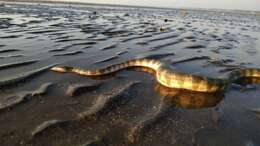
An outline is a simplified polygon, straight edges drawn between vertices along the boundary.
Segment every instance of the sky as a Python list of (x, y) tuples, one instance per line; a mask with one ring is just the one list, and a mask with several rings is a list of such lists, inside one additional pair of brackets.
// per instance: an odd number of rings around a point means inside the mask
[(255, 10), (260, 11), (260, 0), (58, 0), (61, 1), (68, 1), (77, 2), (75, 1), (82, 2), (92, 3), (107, 4), (119, 4), (128, 5), (147, 6), (165, 7), (176, 8), (209, 8), (226, 9), (245, 10)]

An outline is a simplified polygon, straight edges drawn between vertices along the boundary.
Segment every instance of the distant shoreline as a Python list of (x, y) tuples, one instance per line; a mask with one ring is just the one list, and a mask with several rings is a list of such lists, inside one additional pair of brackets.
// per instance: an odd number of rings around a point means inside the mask
[(189, 10), (206, 11), (218, 12), (231, 13), (250, 14), (260, 15), (260, 11), (239, 10), (225, 9), (215, 9), (197, 8), (177, 8), (163, 7), (145, 6), (129, 5), (111, 4), (99, 4), (95, 3), (79, 2), (58, 1), (41, 0), (0, 0), (0, 2), (9, 3), (36, 3), (53, 4), (60, 4), (77, 5), (87, 5), (92, 6), (90, 5), (97, 6), (106, 6), (117, 7), (134, 8), (141, 8), (154, 9), (158, 9), (175, 10)]

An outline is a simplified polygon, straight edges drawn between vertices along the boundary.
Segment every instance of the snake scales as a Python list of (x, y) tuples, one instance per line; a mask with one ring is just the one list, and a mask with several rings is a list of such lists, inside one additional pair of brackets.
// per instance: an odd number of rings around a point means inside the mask
[(109, 66), (105, 68), (94, 70), (86, 70), (74, 67), (62, 66), (56, 66), (51, 68), (52, 71), (66, 73), (68, 72), (86, 76), (99, 76), (109, 74), (130, 67), (147, 67), (153, 69), (155, 73), (156, 80), (161, 84), (167, 87), (172, 88), (184, 89), (201, 92), (216, 92), (223, 91), (227, 90), (230, 84), (243, 77), (260, 77), (260, 69), (254, 68), (248, 68), (236, 70), (232, 71), (226, 78), (222, 79), (216, 78), (212, 78), (196, 75), (189, 74), (178, 72), (173, 70), (170, 65), (164, 62), (156, 60), (150, 59), (135, 59), (137, 60), (132, 60), (117, 64)]

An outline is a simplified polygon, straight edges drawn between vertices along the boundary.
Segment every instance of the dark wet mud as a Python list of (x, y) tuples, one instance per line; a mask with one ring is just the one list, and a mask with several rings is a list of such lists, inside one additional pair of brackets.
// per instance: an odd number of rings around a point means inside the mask
[(259, 57), (260, 40), (260, 18), (259, 13), (250, 13), (227, 11), (215, 11), (187, 10), (184, 16), (181, 10), (156, 9), (86, 5), (43, 4), (8, 3), (0, 6), (0, 145), (7, 146), (25, 145), (30, 146), (90, 146), (95, 145), (102, 146), (106, 145), (115, 146), (129, 145), (144, 146), (192, 146), (221, 146), (225, 145), (236, 146), (260, 146), (260, 96), (260, 79), (254, 78), (243, 79), (233, 84), (227, 92), (210, 94), (193, 92), (182, 90), (170, 89), (158, 84), (153, 76), (154, 72), (144, 68), (130, 68), (110, 75), (92, 78), (69, 74), (62, 74), (50, 71), (49, 68), (55, 65), (65, 65), (91, 69), (99, 68), (137, 58), (149, 58), (169, 62), (175, 70), (182, 72), (217, 78), (225, 77), (232, 70), (245, 67), (260, 67)]

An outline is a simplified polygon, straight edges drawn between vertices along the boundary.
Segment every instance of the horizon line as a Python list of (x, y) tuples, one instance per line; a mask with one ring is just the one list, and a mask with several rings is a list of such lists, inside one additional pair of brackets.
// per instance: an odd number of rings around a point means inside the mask
[(77, 2), (64, 1), (50, 0), (15, 0), (0, 0), (0, 2), (11, 3), (19, 2), (24, 3), (50, 3), (65, 4), (82, 5), (91, 5), (104, 6), (108, 6), (125, 7), (133, 7), (157, 9), (162, 9), (164, 8), (170, 10), (170, 9), (185, 10), (195, 10), (218, 11), (224, 11), (228, 12), (232, 11), (237, 12), (258, 12), (256, 13), (260, 12), (259, 10), (255, 10), (237, 9), (231, 9), (225, 8), (227, 9), (215, 8), (205, 8), (183, 7), (175, 7), (153, 6), (134, 5), (120, 4), (115, 4), (99, 3), (81, 2), (77, 1)]

